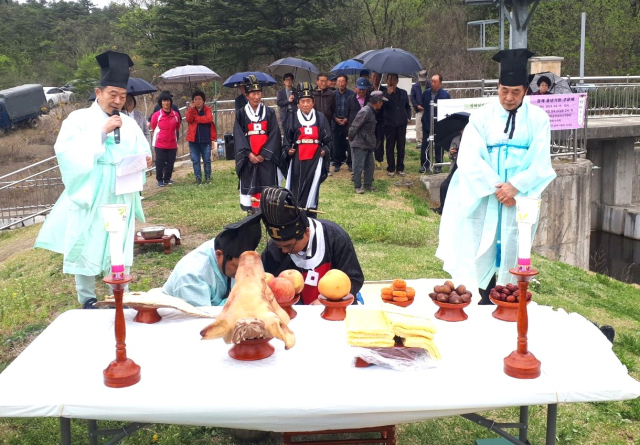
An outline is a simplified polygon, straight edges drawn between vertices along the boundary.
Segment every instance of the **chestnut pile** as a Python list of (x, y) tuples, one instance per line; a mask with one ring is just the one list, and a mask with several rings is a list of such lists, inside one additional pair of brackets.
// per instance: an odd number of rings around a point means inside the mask
[[(512, 303), (516, 303), (520, 301), (520, 292), (518, 286), (510, 283), (504, 286), (500, 285), (496, 285), (493, 289), (490, 290), (490, 297), (495, 300)], [(527, 302), (531, 300), (532, 294), (531, 292), (527, 292), (526, 298)]]
[(471, 302), (472, 293), (467, 290), (465, 285), (460, 284), (459, 286), (455, 287), (452, 281), (447, 281), (442, 285), (436, 285), (434, 288), (434, 292), (428, 295), (434, 300), (442, 303), (459, 304)]

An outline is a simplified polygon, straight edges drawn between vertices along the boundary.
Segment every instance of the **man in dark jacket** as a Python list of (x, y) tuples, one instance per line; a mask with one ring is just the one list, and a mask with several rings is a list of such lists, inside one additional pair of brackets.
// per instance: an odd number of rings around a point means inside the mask
[(351, 96), (356, 94), (347, 88), (348, 80), (347, 75), (340, 75), (337, 79), (337, 88), (334, 93), (335, 101), (335, 113), (333, 127), (333, 145), (334, 151), (332, 154), (332, 160), (334, 164), (334, 171), (339, 171), (342, 163), (346, 161), (349, 171), (352, 171), (352, 163), (350, 146), (347, 138), (348, 128), (348, 102)]
[(245, 85), (240, 85), (239, 84), (238, 89), (240, 93), (235, 99), (235, 107), (236, 111), (239, 110), (243, 108), (247, 105), (248, 101), (246, 94), (247, 94), (246, 90), (244, 86)]
[[(356, 194), (363, 194), (364, 190), (373, 191), (377, 190), (373, 187), (374, 167), (374, 162), (373, 151), (376, 145), (375, 130), (377, 123), (375, 114), (383, 105), (388, 99), (383, 96), (381, 92), (374, 92), (369, 99), (369, 101), (357, 114), (349, 129), (349, 140), (351, 144), (353, 155), (354, 186)], [(364, 169), (364, 189), (362, 186), (362, 175)]]
[[(422, 118), (423, 140), (421, 148), (421, 166), (420, 173), (425, 173), (430, 167), (430, 162), (427, 158), (427, 149), (429, 144), (430, 126), (431, 119), (430, 114), (430, 101), (437, 103), (439, 99), (449, 99), (451, 98), (448, 92), (442, 88), (442, 76), (439, 74), (433, 74), (431, 81), (431, 88), (425, 90), (423, 94), (422, 101), (424, 105), (424, 112)], [(443, 158), (443, 147), (435, 146), (435, 153), (436, 163), (441, 163)], [(434, 170), (436, 174), (441, 172), (441, 166), (436, 166)], [(437, 120), (437, 106), (434, 109), (434, 120)]]
[(424, 110), (424, 107), (422, 103), (422, 96), (425, 89), (431, 88), (430, 84), (427, 80), (427, 71), (422, 69), (419, 73), (417, 82), (412, 85), (410, 96), (411, 103), (415, 112), (415, 131), (417, 148), (420, 148), (422, 143), (422, 118)]
[[(398, 79), (398, 74), (391, 73), (387, 75), (387, 90), (383, 95), (389, 100), (384, 103), (382, 108), (384, 120), (386, 150), (387, 164), (387, 172), (390, 177), (394, 177), (396, 171), (401, 176), (405, 176), (404, 167), (404, 160), (406, 140), (406, 132), (407, 126), (411, 119), (411, 111), (407, 92), (397, 87)], [(397, 147), (397, 161), (396, 158), (396, 145)]]
[[(328, 75), (324, 73), (319, 73), (317, 76), (317, 88), (314, 93), (314, 106), (315, 110), (323, 113), (329, 123), (333, 126), (335, 111), (335, 97), (334, 92), (328, 88)], [(331, 153), (333, 153), (333, 140), (330, 145)]]
[(292, 73), (286, 73), (283, 78), (284, 88), (280, 89), (277, 94), (277, 103), (280, 113), (280, 122), (284, 124), (288, 115), (288, 111), (295, 112), (297, 108), (296, 92), (293, 86), (294, 77)]
[(348, 110), (348, 126), (350, 127), (361, 108), (368, 103), (370, 96), (370, 87), (371, 85), (365, 77), (360, 77), (356, 82), (356, 93), (350, 97), (347, 104)]

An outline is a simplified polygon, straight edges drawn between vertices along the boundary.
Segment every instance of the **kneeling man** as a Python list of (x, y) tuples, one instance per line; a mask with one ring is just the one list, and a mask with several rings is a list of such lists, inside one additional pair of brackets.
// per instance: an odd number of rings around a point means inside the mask
[(269, 272), (276, 276), (281, 272), (288, 269), (300, 270), (305, 279), (305, 285), (301, 295), (301, 303), (306, 304), (320, 304), (317, 300), (319, 293), (317, 286), (320, 279), (331, 269), (339, 269), (348, 275), (351, 281), (351, 294), (356, 296), (363, 284), (364, 278), (352, 241), (344, 229), (332, 221), (310, 218), (298, 206), (295, 198), (289, 190), (282, 188), (270, 187), (263, 190), (260, 202), (263, 221), (271, 239), (262, 255), (265, 272)]

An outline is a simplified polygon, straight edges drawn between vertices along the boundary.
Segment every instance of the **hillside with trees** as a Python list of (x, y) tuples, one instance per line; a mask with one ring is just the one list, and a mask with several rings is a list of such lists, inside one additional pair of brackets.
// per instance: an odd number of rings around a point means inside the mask
[[(92, 57), (108, 48), (130, 53), (136, 64), (133, 75), (155, 82), (164, 70), (182, 64), (204, 64), (223, 76), (246, 69), (265, 69), (268, 64), (281, 57), (296, 56), (308, 59), (324, 70), (365, 50), (393, 46), (409, 50), (418, 56), (430, 73), (439, 72), (447, 79), (496, 78), (498, 66), (490, 61), (491, 52), (468, 51), (467, 46), (474, 46), (473, 32), (468, 33), (467, 21), (499, 17), (496, 7), (467, 7), (462, 0), (130, 0), (127, 4), (115, 3), (99, 9), (90, 0), (66, 1), (29, 0), (25, 3), (3, 0), (0, 4), (3, 31), (0, 35), (0, 89), (30, 82), (52, 85), (61, 85), (73, 79), (96, 79), (97, 69)], [(586, 75), (621, 75), (638, 73), (640, 66), (640, 0), (551, 0), (540, 3), (532, 21), (529, 34), (529, 48), (539, 54), (565, 57), (564, 74), (578, 75), (580, 38), (580, 12), (587, 12)], [(489, 38), (497, 42), (497, 25), (489, 33)]]

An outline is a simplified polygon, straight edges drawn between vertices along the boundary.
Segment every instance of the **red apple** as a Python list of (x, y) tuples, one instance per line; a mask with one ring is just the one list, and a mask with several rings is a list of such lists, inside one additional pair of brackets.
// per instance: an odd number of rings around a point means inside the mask
[(289, 269), (281, 272), (278, 277), (286, 278), (293, 283), (295, 290), (295, 294), (299, 294), (303, 290), (304, 286), (304, 278), (301, 272), (297, 270), (293, 269)]
[(296, 293), (295, 288), (292, 282), (285, 278), (279, 277), (274, 277), (268, 284), (274, 295), (278, 303), (285, 303), (291, 301), (294, 297)]

